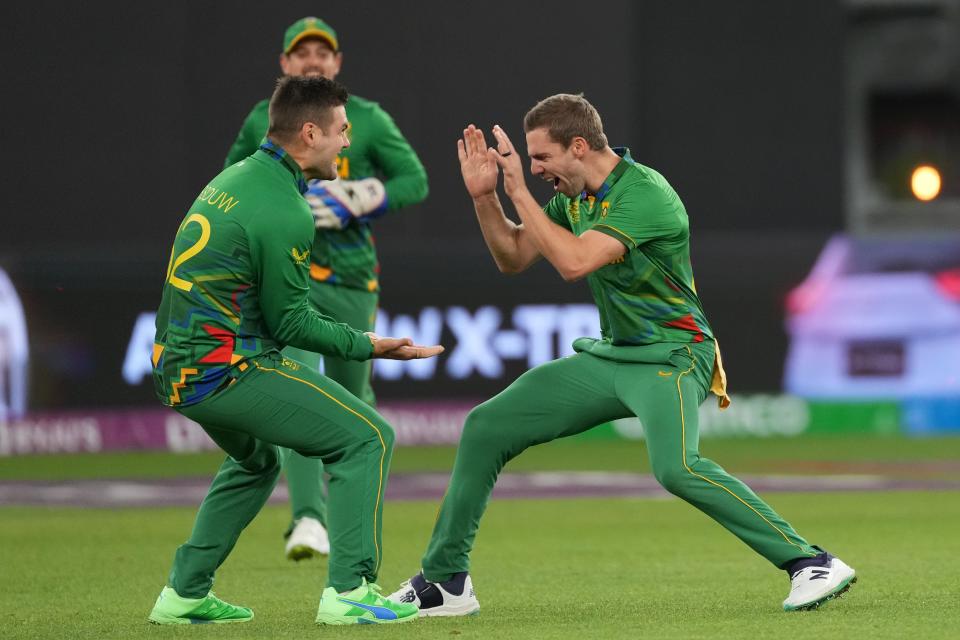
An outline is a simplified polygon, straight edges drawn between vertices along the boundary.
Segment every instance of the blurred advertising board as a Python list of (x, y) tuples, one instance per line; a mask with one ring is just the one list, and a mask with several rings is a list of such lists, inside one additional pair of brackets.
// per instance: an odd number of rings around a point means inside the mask
[[(163, 450), (185, 453), (217, 449), (198, 425), (170, 409), (159, 407), (139, 410), (104, 410), (88, 412), (65, 412), (34, 414), (15, 421), (0, 421), (0, 456), (135, 450)], [(821, 433), (897, 434), (904, 429), (904, 415), (898, 402), (814, 402), (791, 396), (759, 394), (736, 396), (730, 408), (721, 412), (710, 400), (700, 407), (700, 429), (702, 437), (785, 437)], [(387, 401), (377, 408), (397, 432), (397, 443), (402, 446), (450, 445), (457, 444), (467, 413), (483, 399), (471, 401)], [(643, 429), (636, 417), (601, 425), (575, 437), (586, 439), (643, 439)]]
[[(373, 375), (378, 388), (384, 383), (399, 382), (408, 385), (412, 382), (428, 383), (436, 396), (474, 377), (488, 381), (500, 380), (514, 373), (508, 380), (529, 368), (572, 353), (571, 343), (580, 336), (600, 336), (599, 316), (595, 306), (587, 304), (523, 304), (505, 309), (492, 304), (472, 308), (456, 305), (446, 307), (426, 306), (411, 314), (395, 313), (380, 308), (375, 331), (381, 335), (412, 337), (419, 344), (445, 344), (448, 350), (441, 358), (410, 361), (375, 360)], [(155, 313), (143, 312), (135, 320), (120, 373), (128, 385), (137, 386), (149, 381), (152, 369), (150, 358), (153, 346)]]

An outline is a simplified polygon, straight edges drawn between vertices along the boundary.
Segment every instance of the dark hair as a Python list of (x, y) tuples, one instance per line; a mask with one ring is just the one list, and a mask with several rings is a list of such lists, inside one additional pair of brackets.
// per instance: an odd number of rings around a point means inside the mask
[(528, 132), (540, 128), (546, 128), (551, 139), (565, 148), (569, 147), (574, 137), (581, 137), (585, 139), (592, 150), (601, 150), (607, 146), (607, 139), (603, 131), (602, 121), (598, 112), (581, 94), (558, 94), (542, 100), (527, 112), (524, 118), (524, 131)]
[(305, 77), (283, 76), (277, 80), (276, 87), (269, 103), (269, 121), (268, 136), (283, 142), (300, 131), (306, 122), (312, 122), (324, 128), (331, 122), (332, 116), (331, 109), (346, 104), (348, 97), (348, 92), (341, 84), (323, 77)]

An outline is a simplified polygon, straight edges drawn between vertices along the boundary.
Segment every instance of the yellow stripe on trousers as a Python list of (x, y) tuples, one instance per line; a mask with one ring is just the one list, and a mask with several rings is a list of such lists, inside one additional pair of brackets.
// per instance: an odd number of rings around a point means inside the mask
[(369, 425), (376, 433), (381, 444), (381, 453), (378, 486), (378, 493), (374, 511), (373, 528), (376, 557), (375, 574), (379, 571), (381, 560), (381, 552), (377, 534), (377, 512), (379, 511), (380, 499), (383, 493), (383, 467), (386, 449), (380, 430), (364, 416), (347, 406), (319, 387), (310, 382), (275, 369), (263, 367), (259, 363), (253, 362), (259, 370), (276, 373), (282, 376), (309, 386), (322, 394)]
[[(782, 536), (786, 542), (796, 547), (802, 551), (804, 555), (811, 555), (803, 547), (790, 540), (788, 536), (762, 514), (725, 486), (713, 481), (706, 477), (693, 471), (687, 464), (686, 459), (685, 432), (685, 421), (681, 383), (682, 378), (693, 370), (697, 364), (694, 359), (689, 369), (681, 373), (677, 378), (677, 386), (680, 404), (680, 411), (682, 435), (682, 449), (681, 453), (683, 465), (687, 472), (725, 491), (752, 511)], [(692, 359), (693, 357), (692, 350), (688, 346), (687, 349)]]

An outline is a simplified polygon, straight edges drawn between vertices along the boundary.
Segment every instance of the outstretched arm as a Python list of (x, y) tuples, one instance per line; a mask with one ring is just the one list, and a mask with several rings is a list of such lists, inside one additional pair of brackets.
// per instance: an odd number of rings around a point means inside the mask
[(473, 199), (474, 206), (484, 239), (500, 271), (506, 273), (518, 273), (525, 270), (539, 259), (541, 255), (524, 226), (516, 224), (506, 217), (496, 192), (499, 170), (497, 163), (489, 154), (483, 133), (472, 124), (463, 132), (463, 139), (458, 140), (458, 155), (465, 187)]
[(265, 325), (271, 336), (282, 345), (288, 345), (348, 360), (362, 361), (372, 358), (383, 358), (404, 360), (432, 357), (444, 351), (440, 345), (417, 345), (409, 338), (379, 337), (371, 333), (362, 332), (322, 314), (313, 308), (308, 298), (308, 257), (313, 235), (310, 217), (302, 210), (286, 210), (281, 208), (269, 215), (259, 216), (248, 230), (251, 260), (253, 264), (261, 311)]
[(372, 358), (403, 360), (420, 359), (432, 357), (438, 355), (444, 351), (444, 347), (437, 345), (426, 346), (414, 344), (411, 338), (380, 337), (371, 332), (366, 332), (367, 337), (371, 340), (373, 348)]

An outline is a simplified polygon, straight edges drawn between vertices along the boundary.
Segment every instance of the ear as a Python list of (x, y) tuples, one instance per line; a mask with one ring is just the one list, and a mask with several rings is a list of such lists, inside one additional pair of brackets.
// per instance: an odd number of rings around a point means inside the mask
[(281, 54), (279, 57), (279, 64), (284, 75), (290, 75), (288, 70), (289, 64), (289, 60), (287, 54)]
[(571, 144), (571, 148), (575, 157), (581, 160), (589, 148), (589, 145), (585, 139), (585, 138), (577, 136), (572, 139)]
[(300, 131), (299, 136), (302, 143), (309, 148), (314, 148), (322, 134), (322, 132), (316, 124), (308, 121), (303, 124)]
[(335, 66), (333, 72), (334, 80), (336, 75), (338, 75), (341, 69), (342, 64), (343, 60), (343, 56), (342, 52), (337, 52), (335, 56)]

